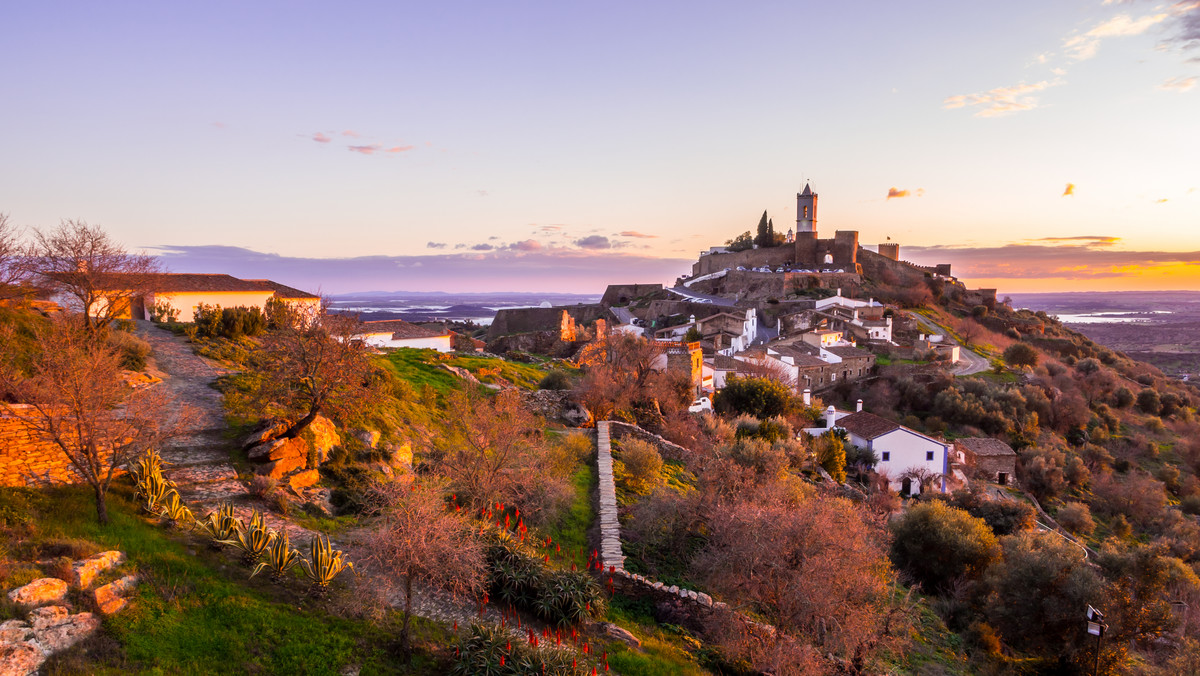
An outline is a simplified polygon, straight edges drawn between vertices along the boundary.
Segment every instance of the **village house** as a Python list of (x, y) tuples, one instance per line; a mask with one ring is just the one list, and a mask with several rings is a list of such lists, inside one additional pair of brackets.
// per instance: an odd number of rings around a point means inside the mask
[(704, 364), (702, 351), (699, 342), (665, 341), (654, 341), (661, 351), (651, 362), (651, 368), (657, 371), (672, 371), (682, 373), (688, 377), (692, 387), (693, 394), (699, 394), (702, 390), (704, 383)]
[(713, 352), (728, 356), (744, 351), (758, 338), (757, 312), (753, 307), (743, 311), (729, 311), (721, 312), (698, 319), (693, 314), (687, 323), (658, 330), (655, 335), (659, 340), (680, 340), (694, 327), (700, 334), (702, 343), (710, 343)]
[(873, 451), (877, 457), (876, 472), (888, 476), (891, 488), (906, 496), (920, 493), (921, 487), (918, 474), (928, 478), (934, 477), (936, 485), (927, 487), (943, 493), (946, 489), (946, 476), (949, 472), (950, 445), (884, 418), (862, 410), (861, 399), (854, 413), (838, 411), (831, 405), (825, 411), (825, 427), (805, 429), (809, 435), (818, 436), (831, 429), (845, 429), (850, 444)]
[[(174, 315), (177, 322), (194, 322), (195, 312), (200, 305), (217, 306), (224, 308), (241, 307), (265, 310), (268, 302), (273, 299), (281, 300), (305, 312), (318, 313), (322, 302), (319, 296), (268, 280), (252, 280), (240, 279), (224, 274), (174, 273), (159, 273), (138, 277), (139, 285), (146, 292), (132, 297), (128, 308), (117, 316), (141, 320), (151, 319), (156, 308), (161, 312)], [(113, 275), (114, 284), (119, 284), (120, 275)]]
[(967, 466), (974, 475), (1001, 485), (1008, 485), (1015, 476), (1017, 454), (1009, 445), (998, 439), (983, 437), (957, 438), (953, 444), (957, 462)]
[(452, 333), (445, 329), (437, 330), (418, 325), (402, 320), (388, 320), (366, 321), (360, 323), (360, 327), (353, 336), (376, 348), (400, 348), (433, 349), (439, 352), (452, 352)]

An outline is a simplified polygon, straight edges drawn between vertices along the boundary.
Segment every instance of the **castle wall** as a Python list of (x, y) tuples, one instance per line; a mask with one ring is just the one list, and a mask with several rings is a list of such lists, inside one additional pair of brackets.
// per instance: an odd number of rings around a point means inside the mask
[(737, 252), (718, 254), (709, 254), (701, 256), (693, 266), (692, 271), (692, 277), (713, 273), (728, 268), (735, 271), (738, 266), (749, 268), (767, 265), (775, 267), (793, 262), (795, 254), (794, 247), (784, 246), (753, 249)]
[[(506, 308), (499, 310), (490, 327), (487, 336), (488, 343), (503, 335), (546, 331), (559, 332), (565, 329), (563, 318), (564, 311), (577, 325), (585, 325), (593, 323), (597, 319), (609, 317), (608, 309), (598, 304), (588, 305), (561, 306), (546, 308)], [(563, 340), (574, 340), (573, 336)]]
[(608, 286), (600, 302), (606, 307), (626, 305), (638, 298), (663, 291), (663, 284), (615, 284)]

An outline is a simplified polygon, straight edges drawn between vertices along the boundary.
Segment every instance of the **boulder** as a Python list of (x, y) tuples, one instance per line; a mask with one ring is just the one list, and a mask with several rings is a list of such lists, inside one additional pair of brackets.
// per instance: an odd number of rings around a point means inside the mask
[(310, 469), (294, 474), (288, 478), (288, 484), (298, 495), (300, 490), (316, 484), (320, 479), (320, 475), (318, 469)]
[(40, 631), (64, 621), (69, 615), (69, 611), (65, 606), (55, 605), (35, 609), (29, 613), (28, 620), (35, 632)]
[(610, 638), (621, 641), (634, 648), (641, 648), (640, 640), (629, 631), (617, 625), (610, 623), (603, 623), (602, 627), (606, 635)]
[(412, 470), (413, 452), (410, 444), (406, 443), (398, 445), (390, 445), (388, 449), (390, 451), (391, 465), (394, 469)]
[(561, 417), (567, 423), (577, 427), (583, 427), (590, 426), (594, 420), (592, 413), (585, 407), (581, 404), (573, 402), (565, 407)]
[(33, 581), (28, 584), (13, 590), (8, 593), (9, 600), (18, 605), (26, 607), (36, 607), (60, 603), (66, 598), (68, 587), (65, 581), (54, 578), (42, 578)]
[(311, 433), (312, 448), (316, 451), (316, 458), (318, 462), (325, 462), (328, 458), (329, 452), (336, 446), (341, 445), (341, 438), (334, 423), (324, 416), (318, 415), (305, 430)]
[(352, 432), (353, 436), (357, 439), (367, 448), (374, 449), (378, 444), (381, 437), (381, 433), (375, 430), (359, 429)]
[(298, 457), (291, 457), (269, 462), (259, 467), (256, 471), (258, 474), (268, 476), (275, 479), (281, 479), (292, 471), (304, 468), (307, 463), (306, 458)]
[(286, 421), (268, 421), (259, 427), (253, 432), (241, 440), (241, 448), (248, 449), (262, 444), (275, 438), (287, 430), (289, 426)]
[(46, 658), (42, 650), (35, 644), (31, 642), (22, 642), (9, 644), (0, 644), (0, 676), (25, 676), (36, 673)]
[(105, 551), (81, 561), (76, 561), (73, 565), (73, 585), (80, 589), (88, 589), (99, 574), (115, 567), (125, 561), (125, 555), (118, 551)]
[(0, 624), (0, 644), (21, 643), (26, 641), (32, 638), (32, 629), (28, 623), (20, 620), (9, 620)]
[(125, 597), (138, 584), (138, 576), (130, 575), (98, 588), (93, 592), (93, 598), (100, 613), (104, 615), (110, 615), (120, 611), (129, 603)]
[(713, 600), (710, 595), (701, 592), (697, 594), (697, 601), (703, 605), (709, 607), (713, 607)]
[(36, 639), (46, 653), (51, 654), (65, 650), (95, 633), (101, 626), (101, 620), (91, 612), (86, 612), (73, 615), (67, 615), (52, 623), (45, 623), (39, 630), (37, 622), (34, 623), (34, 631)]
[(253, 461), (264, 462), (275, 461), (294, 458), (303, 458), (306, 462), (309, 454), (309, 444), (301, 437), (289, 439), (279, 439), (256, 446), (248, 452), (248, 458)]

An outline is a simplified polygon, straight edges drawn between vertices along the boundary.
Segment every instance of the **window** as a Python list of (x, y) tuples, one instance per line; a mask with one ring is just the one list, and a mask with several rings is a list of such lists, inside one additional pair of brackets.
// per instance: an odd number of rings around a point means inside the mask
[(926, 454), (926, 460), (929, 461), (933, 461), (934, 459), (934, 452), (932, 451), (927, 451)]
[(882, 462), (886, 462), (890, 461), (890, 452), (886, 451), (882, 451), (884, 452), (881, 452), (881, 460)]
[(805, 206), (804, 208), (803, 206), (803, 218), (808, 218), (809, 207)]

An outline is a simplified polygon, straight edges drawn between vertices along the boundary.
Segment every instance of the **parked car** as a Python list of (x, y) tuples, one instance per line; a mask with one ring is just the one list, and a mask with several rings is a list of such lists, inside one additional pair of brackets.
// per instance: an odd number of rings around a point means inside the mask
[(712, 412), (712, 407), (711, 400), (707, 397), (700, 397), (693, 402), (689, 407), (689, 412), (695, 413), (707, 411)]

